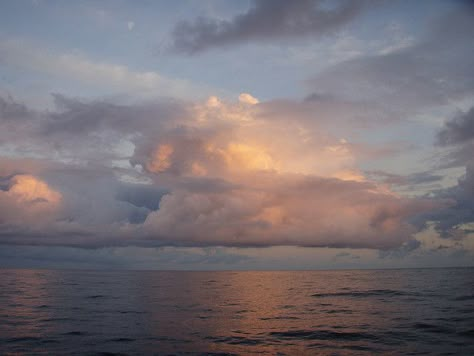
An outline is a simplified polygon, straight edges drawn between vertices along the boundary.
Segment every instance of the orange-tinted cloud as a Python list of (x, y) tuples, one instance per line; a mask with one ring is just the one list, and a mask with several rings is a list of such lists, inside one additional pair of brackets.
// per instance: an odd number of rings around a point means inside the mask
[(3, 224), (38, 225), (43, 225), (49, 223), (58, 209), (62, 199), (62, 195), (48, 186), (46, 182), (34, 176), (25, 174), (19, 174), (11, 177), (6, 190), (0, 192), (0, 206), (1, 214), (0, 219)]
[[(416, 228), (407, 222), (410, 216), (436, 207), (438, 203), (401, 198), (389, 190), (387, 186), (370, 182), (357, 168), (355, 157), (347, 140), (330, 136), (319, 130), (298, 124), (291, 125), (291, 120), (275, 120), (260, 116), (258, 101), (243, 100), (241, 95), (239, 103), (226, 103), (213, 96), (203, 105), (197, 105), (188, 121), (180, 126), (179, 132), (172, 130), (157, 137), (144, 167), (159, 182), (162, 176), (172, 177), (177, 181), (187, 178), (188, 186), (176, 186), (161, 200), (159, 209), (149, 214), (144, 224), (145, 235), (149, 238), (176, 244), (258, 246), (283, 245), (387, 248), (397, 246), (410, 239)], [(203, 179), (230, 182), (229, 189), (189, 189), (194, 180), (196, 188)]]

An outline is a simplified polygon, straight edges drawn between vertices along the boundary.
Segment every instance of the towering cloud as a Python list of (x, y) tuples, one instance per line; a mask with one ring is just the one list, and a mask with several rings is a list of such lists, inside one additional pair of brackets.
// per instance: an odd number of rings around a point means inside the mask
[(143, 150), (138, 145), (133, 162), (145, 168), (158, 185), (163, 180), (178, 182), (161, 200), (159, 209), (149, 214), (144, 224), (145, 236), (178, 245), (266, 246), (283, 244), (313, 246), (388, 248), (397, 246), (410, 239), (416, 229), (408, 223), (408, 218), (421, 212), (435, 208), (439, 204), (431, 201), (412, 200), (399, 197), (382, 186), (369, 182), (356, 168), (350, 145), (345, 141), (326, 135), (322, 140), (320, 131), (299, 126), (291, 127), (285, 119), (276, 120), (262, 114), (257, 100), (242, 100), (238, 103), (225, 103), (212, 96), (205, 105), (195, 105), (193, 117), (178, 128), (171, 128), (155, 137), (154, 144)]
[[(29, 225), (30, 220), (9, 220), (0, 226), (0, 241), (11, 243), (28, 243), (35, 236), (43, 236), (37, 243), (82, 246), (99, 246), (110, 245), (263, 246), (282, 245), (385, 248), (396, 247), (411, 239), (417, 228), (410, 224), (410, 219), (419, 214), (439, 207), (442, 203), (431, 200), (403, 198), (388, 190), (387, 186), (371, 182), (357, 167), (353, 146), (346, 140), (332, 135), (297, 112), (280, 112), (278, 103), (263, 103), (248, 93), (243, 93), (235, 103), (211, 97), (206, 102), (161, 102), (128, 106), (102, 102), (82, 102), (57, 96), (60, 111), (36, 113), (26, 109), (19, 123), (28, 123), (36, 154), (62, 146), (63, 160), (42, 169), (31, 165), (4, 165), (1, 173), (4, 177), (2, 211), (16, 210), (12, 216), (33, 215), (44, 211), (34, 207), (48, 207), (49, 226)], [(99, 153), (90, 148), (75, 149), (79, 161), (67, 161), (68, 148), (82, 142), (100, 148)], [(113, 144), (121, 136), (122, 146)], [(41, 180), (33, 176), (34, 172), (43, 176)], [(128, 147), (129, 153), (124, 156), (124, 147)]]

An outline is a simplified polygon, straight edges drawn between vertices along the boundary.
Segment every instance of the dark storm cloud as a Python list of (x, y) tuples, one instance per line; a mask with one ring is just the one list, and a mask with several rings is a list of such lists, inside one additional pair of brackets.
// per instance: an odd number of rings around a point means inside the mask
[(268, 41), (312, 35), (320, 35), (343, 26), (354, 18), (372, 2), (367, 0), (342, 0), (338, 2), (330, 3), (319, 0), (301, 0), (297, 1), (277, 0), (256, 0), (247, 12), (237, 15), (229, 20), (218, 20), (210, 18), (201, 17), (192, 22), (184, 21), (177, 24), (174, 29), (172, 36), (172, 48), (177, 51), (191, 54), (201, 52), (214, 47), (221, 47), (249, 41)]

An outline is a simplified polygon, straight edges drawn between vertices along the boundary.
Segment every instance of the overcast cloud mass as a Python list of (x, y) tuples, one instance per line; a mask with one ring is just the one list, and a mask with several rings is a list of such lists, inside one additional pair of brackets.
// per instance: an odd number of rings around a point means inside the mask
[[(261, 1), (249, 2), (198, 2), (186, 4), (127, 2), (85, 2), (74, 4), (50, 2), (8, 1), (0, 5), (0, 257), (0, 266), (21, 267), (210, 269), (399, 267), (472, 265), (474, 254), (474, 49), (474, 7), (468, 2), (303, 1)], [(28, 26), (14, 21), (26, 15)], [(76, 14), (82, 14), (80, 30), (76, 25)]]

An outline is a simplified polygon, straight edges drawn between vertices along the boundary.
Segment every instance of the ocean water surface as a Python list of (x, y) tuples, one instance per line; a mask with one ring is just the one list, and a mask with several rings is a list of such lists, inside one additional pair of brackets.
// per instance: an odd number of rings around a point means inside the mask
[(267, 272), (204, 272), (0, 270), (0, 355), (70, 354), (85, 355), (103, 354), (210, 355), (369, 355), (376, 354), (399, 355), (474, 355), (474, 269), (470, 268), (448, 269), (362, 270)]

